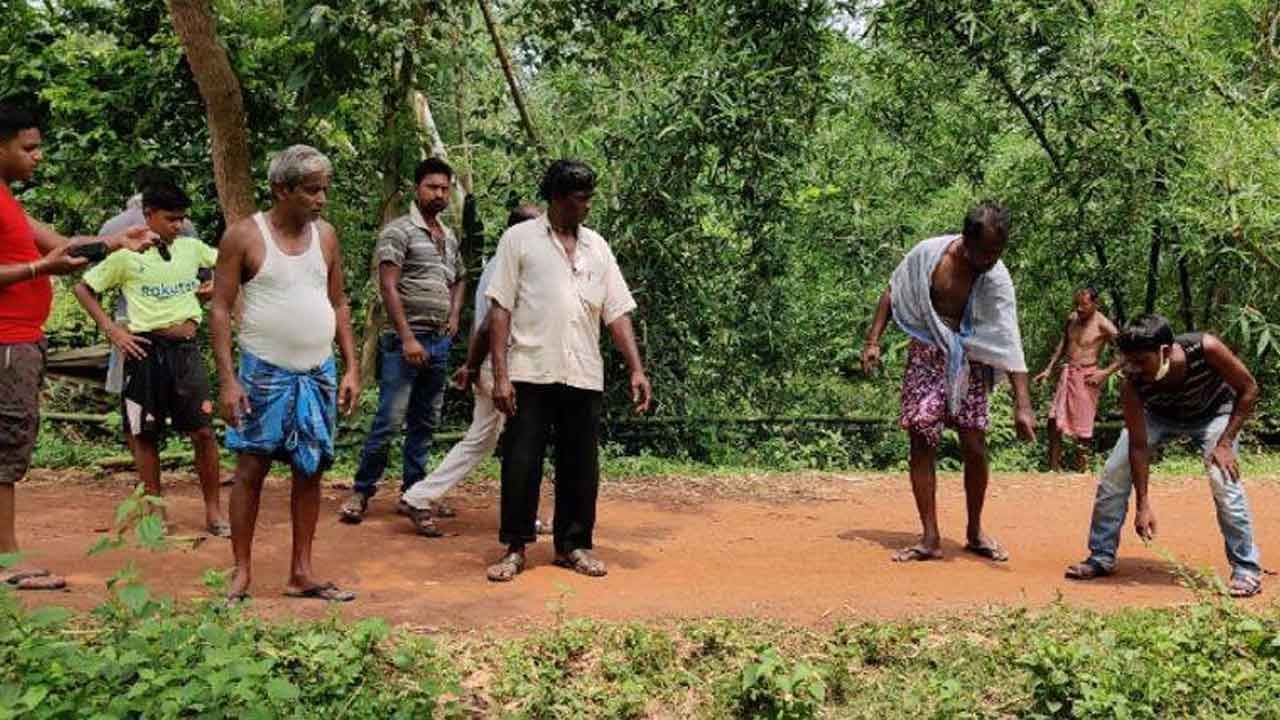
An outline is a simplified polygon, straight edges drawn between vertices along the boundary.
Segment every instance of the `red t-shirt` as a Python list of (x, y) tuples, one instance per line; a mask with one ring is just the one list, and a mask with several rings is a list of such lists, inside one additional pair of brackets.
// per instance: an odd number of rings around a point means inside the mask
[[(39, 277), (0, 288), (0, 344), (39, 342), (43, 337), (43, 326), (51, 310), (53, 295), (52, 283), (48, 275)], [(0, 180), (0, 265), (31, 263), (42, 257), (35, 242), (35, 235), (20, 204), (12, 194), (6, 183)]]

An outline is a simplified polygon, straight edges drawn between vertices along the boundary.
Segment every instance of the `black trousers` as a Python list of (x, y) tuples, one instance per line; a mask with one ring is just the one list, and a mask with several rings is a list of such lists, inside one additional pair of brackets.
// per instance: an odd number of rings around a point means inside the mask
[(501, 517), (499, 541), (507, 545), (529, 544), (536, 540), (535, 524), (547, 444), (555, 437), (555, 493), (553, 535), (556, 552), (566, 554), (577, 549), (592, 549), (599, 480), (599, 433), (603, 393), (557, 384), (514, 383), (517, 412), (507, 423), (504, 434), (501, 482)]

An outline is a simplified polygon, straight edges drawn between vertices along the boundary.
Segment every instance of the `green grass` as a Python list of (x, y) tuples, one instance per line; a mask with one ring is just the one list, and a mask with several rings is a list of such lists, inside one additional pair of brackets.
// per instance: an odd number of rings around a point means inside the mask
[(572, 618), (517, 638), (462, 634), (427, 637), (389, 628), (379, 620), (270, 624), (202, 602), (176, 609), (168, 602), (112, 603), (85, 617), (49, 608), (26, 612), (7, 591), (0, 591), (0, 718), (139, 717), (282, 717), (741, 718), (1061, 718), (1280, 717), (1280, 613), (1274, 607), (1256, 615), (1209, 597), (1190, 607), (1100, 614), (1059, 605), (1040, 611), (994, 609), (970, 615), (905, 622), (870, 622), (817, 631), (751, 620), (707, 620), (683, 623), (602, 623)]

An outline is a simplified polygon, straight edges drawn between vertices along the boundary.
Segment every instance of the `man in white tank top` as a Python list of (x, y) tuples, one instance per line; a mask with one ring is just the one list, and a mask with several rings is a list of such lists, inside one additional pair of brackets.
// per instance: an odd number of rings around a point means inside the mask
[[(238, 454), (236, 480), (231, 499), (231, 522), (235, 572), (228, 591), (231, 602), (248, 598), (252, 541), (264, 480), (274, 460), (288, 461), (293, 471), (292, 500), (293, 543), (291, 567), (285, 596), (347, 602), (356, 596), (314, 576), (311, 563), (312, 545), (319, 511), (322, 473), (332, 463), (337, 409), (353, 414), (359, 397), (359, 374), (349, 309), (343, 285), (340, 249), (335, 229), (321, 218), (331, 181), (331, 163), (316, 149), (300, 145), (283, 150), (272, 161), (268, 173), (275, 204), (268, 210), (230, 225), (220, 244), (210, 322), (220, 386), (219, 410), (229, 427), (226, 446)], [(243, 314), (239, 332), (240, 368), (237, 374), (233, 361), (231, 324), (232, 304), (243, 291)], [(339, 383), (331, 351), (336, 336), (345, 369)]]

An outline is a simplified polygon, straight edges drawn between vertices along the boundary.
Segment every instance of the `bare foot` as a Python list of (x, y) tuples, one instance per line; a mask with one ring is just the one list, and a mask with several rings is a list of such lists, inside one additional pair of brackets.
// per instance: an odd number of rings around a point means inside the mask
[(942, 558), (943, 556), (939, 548), (935, 547), (930, 548), (922, 544), (901, 549), (893, 554), (892, 559), (895, 562), (908, 562), (937, 560)]
[(228, 600), (236, 601), (244, 599), (248, 597), (248, 591), (251, 581), (251, 574), (247, 569), (243, 570), (238, 567), (234, 572), (231, 580), (228, 585), (227, 596)]
[(971, 536), (964, 548), (965, 551), (983, 558), (997, 562), (1007, 562), (1010, 554), (994, 539), (984, 533), (978, 533), (976, 537)]

